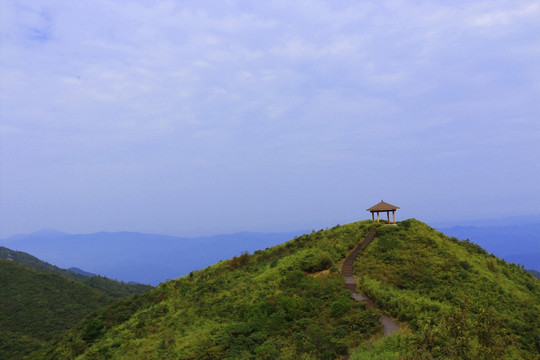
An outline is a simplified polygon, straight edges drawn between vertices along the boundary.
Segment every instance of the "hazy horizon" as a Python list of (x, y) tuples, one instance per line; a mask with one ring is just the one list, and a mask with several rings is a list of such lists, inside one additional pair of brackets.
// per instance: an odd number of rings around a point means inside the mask
[(539, 1), (423, 2), (312, 1), (308, 2), (191, 1), (121, 2), (106, 0), (75, 2), (17, 0), (0, 3), (0, 238), (51, 228), (70, 233), (129, 231), (190, 237), (243, 231), (272, 232), (318, 229), (369, 218), (365, 209), (383, 200), (401, 207), (396, 219), (415, 218), (425, 222), (464, 221), (540, 214), (540, 21)]
[[(189, 235), (168, 233), (156, 233), (140, 232), (127, 229), (110, 231), (102, 230), (80, 233), (64, 231), (62, 229), (44, 228), (33, 231), (10, 234), (6, 236), (0, 237), (0, 240), (6, 240), (13, 236), (46, 233), (56, 233), (70, 235), (88, 235), (98, 233), (140, 233), (152, 235), (168, 236), (187, 239), (192, 238), (207, 237), (248, 233), (259, 233), (263, 234), (280, 233), (309, 232), (314, 230), (316, 231), (338, 225), (343, 225), (349, 222), (341, 222), (312, 227), (284, 229), (280, 230), (258, 231), (259, 230), (239, 229), (233, 231), (222, 233), (198, 233)], [(437, 229), (446, 229), (456, 227), (474, 227), (478, 228), (487, 227), (501, 227), (532, 224), (540, 224), (540, 214), (535, 215), (511, 216), (505, 217), (451, 220), (431, 221), (425, 221), (422, 219), (417, 219)], [(351, 221), (371, 220), (371, 218), (363, 218)], [(385, 220), (386, 214), (381, 214), (381, 219)], [(406, 219), (397, 219), (398, 222)]]

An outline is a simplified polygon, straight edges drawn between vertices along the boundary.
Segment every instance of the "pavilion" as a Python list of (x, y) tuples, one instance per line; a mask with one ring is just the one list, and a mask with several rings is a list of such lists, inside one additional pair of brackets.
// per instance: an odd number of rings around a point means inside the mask
[[(396, 223), (395, 218), (395, 211), (400, 208), (394, 205), (381, 201), (381, 202), (367, 209), (367, 211), (370, 211), (372, 215), (372, 221), (375, 221), (374, 216), (375, 213), (377, 213), (377, 222), (379, 222), (380, 218), (379, 213), (381, 212), (385, 212), (387, 213), (388, 223), (394, 224)], [(391, 210), (393, 216), (393, 220), (391, 223), (390, 220), (389, 214)]]

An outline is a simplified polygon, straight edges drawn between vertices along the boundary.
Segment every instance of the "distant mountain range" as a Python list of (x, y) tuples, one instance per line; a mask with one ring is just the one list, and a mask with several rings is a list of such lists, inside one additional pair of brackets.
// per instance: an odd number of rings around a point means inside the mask
[(192, 238), (188, 238), (132, 232), (101, 232), (89, 234), (69, 234), (50, 230), (47, 230), (25, 235), (16, 235), (0, 241), (0, 245), (16, 250), (26, 252), (60, 268), (79, 268), (73, 272), (88, 274), (97, 274), (122, 281), (156, 285), (168, 279), (174, 279), (222, 260), (248, 252), (264, 249), (284, 242), (306, 231), (275, 233), (260, 233), (248, 232)]
[[(102, 232), (87, 234), (69, 234), (52, 230), (45, 230), (36, 233), (14, 236), (0, 240), (0, 244), (14, 250), (24, 251), (59, 267), (68, 268), (74, 272), (85, 275), (97, 274), (121, 281), (155, 285), (169, 279), (174, 279), (228, 258), (239, 255), (243, 252), (251, 252), (271, 247), (308, 232), (303, 230), (290, 232), (268, 233), (247, 232), (190, 238), (132, 232)], [(453, 236), (459, 239), (468, 239), (507, 261), (524, 265), (526, 269), (540, 270), (540, 216), (532, 216), (524, 218), (510, 218), (473, 222), (435, 223), (430, 225), (449, 236)]]
[(90, 273), (76, 267), (72, 267), (68, 269), (70, 271), (77, 274), (89, 277), (94, 276), (96, 275), (91, 273)]

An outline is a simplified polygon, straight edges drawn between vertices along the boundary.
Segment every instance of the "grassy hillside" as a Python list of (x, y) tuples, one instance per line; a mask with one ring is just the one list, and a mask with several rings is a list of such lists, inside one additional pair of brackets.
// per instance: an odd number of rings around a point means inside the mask
[(355, 272), (357, 281), (368, 296), (372, 297), (381, 308), (400, 321), (409, 325), (409, 331), (402, 332), (380, 342), (363, 346), (354, 359), (362, 359), (367, 354), (376, 359), (375, 354), (385, 359), (398, 354), (400, 358), (421, 359), (441, 358), (449, 359), (534, 359), (540, 352), (540, 282), (521, 267), (501, 260), (468, 241), (460, 241), (455, 238), (450, 238), (413, 219), (401, 222), (398, 226), (384, 226), (378, 230), (376, 239), (358, 259), (355, 264)]
[(116, 298), (137, 294), (150, 290), (153, 286), (140, 284), (129, 284), (113, 280), (100, 276), (86, 276), (76, 272), (65, 269), (52, 265), (24, 252), (16, 251), (0, 246), (0, 259), (8, 259), (24, 265), (32, 269), (44, 272), (59, 274), (74, 280), (78, 281), (103, 292), (109, 296)]
[(193, 273), (183, 278), (165, 283), (148, 293), (118, 302), (107, 309), (101, 310), (86, 319), (52, 348), (36, 357), (42, 359), (233, 359), (333, 359), (347, 354), (349, 350), (381, 331), (377, 314), (351, 299), (350, 292), (344, 290), (344, 281), (334, 264), (345, 257), (349, 250), (362, 240), (371, 225), (367, 221), (300, 236), (285, 244), (250, 255), (246, 254)]
[(406, 220), (395, 226), (377, 226), (377, 239), (357, 259), (355, 266), (357, 283), (380, 307), (401, 322), (401, 331), (379, 341), (381, 330), (377, 314), (352, 300), (339, 271), (342, 260), (364, 237), (373, 225), (367, 221), (354, 223), (297, 237), (285, 244), (228, 260), (176, 280), (164, 283), (150, 292), (120, 301), (91, 315), (44, 351), (34, 354), (37, 359), (337, 359), (356, 349), (355, 359), (505, 359), (533, 359), (539, 352), (540, 286), (538, 280), (521, 268), (497, 259), (471, 243), (449, 238), (416, 220)]
[(253, 251), (280, 244), (301, 233), (294, 232), (284, 233), (260, 233), (246, 232), (189, 238), (132, 232), (102, 232), (87, 234), (70, 234), (47, 231), (42, 231), (32, 234), (18, 235), (5, 239), (0, 239), (0, 245), (18, 249), (65, 268), (76, 266), (100, 274), (106, 274), (108, 277), (145, 284), (157, 285), (162, 282), (189, 274), (194, 269), (200, 269), (239, 254), (243, 251)]
[(60, 275), (35, 271), (13, 261), (0, 259), (0, 359), (17, 359), (37, 348), (44, 342), (52, 339), (79, 322), (84, 317), (98, 308), (112, 302), (111, 298), (99, 291)]

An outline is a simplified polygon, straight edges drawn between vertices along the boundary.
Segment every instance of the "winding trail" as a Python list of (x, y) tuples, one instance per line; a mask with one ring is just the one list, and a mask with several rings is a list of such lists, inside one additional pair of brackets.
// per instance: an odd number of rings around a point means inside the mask
[[(364, 240), (351, 252), (345, 260), (342, 267), (342, 275), (344, 276), (346, 283), (346, 288), (353, 292), (352, 297), (356, 300), (365, 302), (367, 308), (376, 310), (382, 312), (373, 301), (361, 293), (357, 293), (356, 290), (357, 285), (353, 277), (353, 265), (359, 253), (369, 245), (375, 239), (375, 230), (371, 230), (366, 236)], [(383, 336), (387, 336), (392, 333), (398, 330), (398, 324), (389, 317), (383, 314), (380, 318), (379, 321), (383, 327)], [(343, 360), (348, 360), (351, 355), (347, 355)]]

